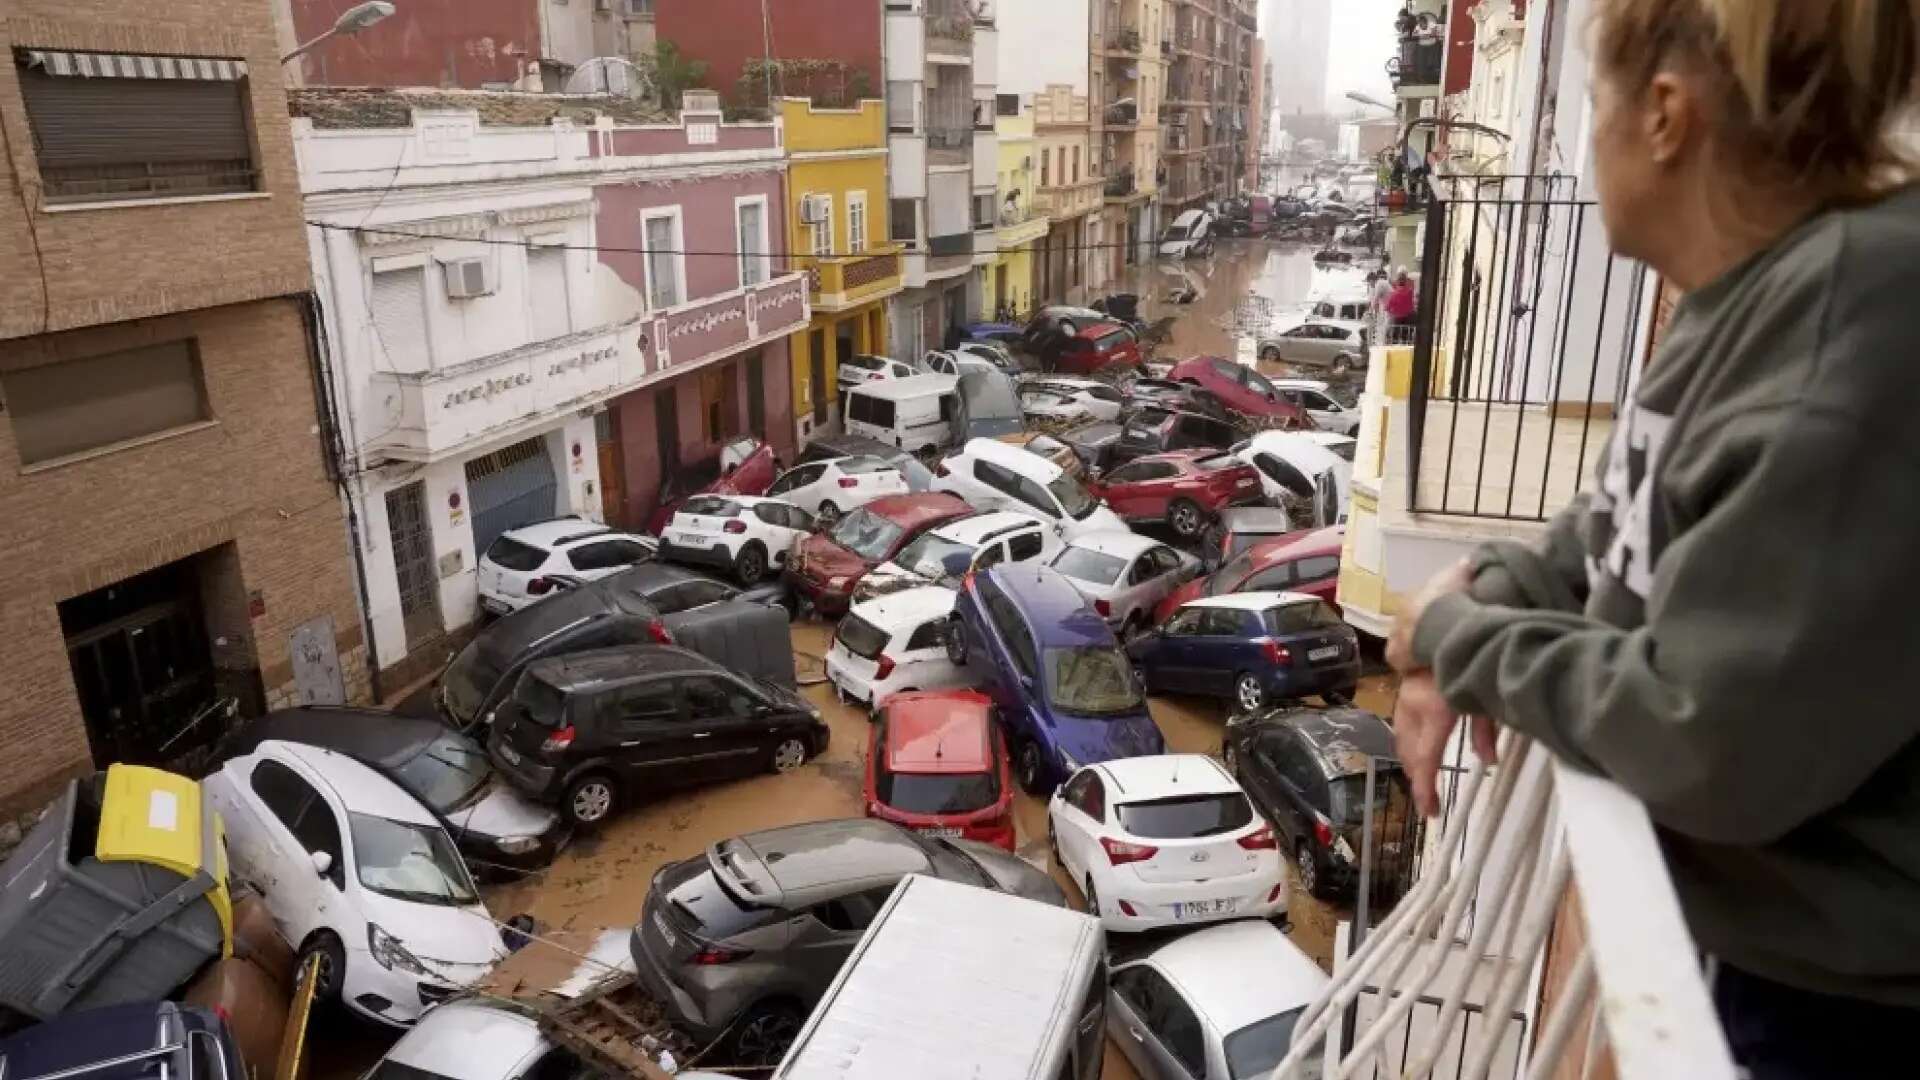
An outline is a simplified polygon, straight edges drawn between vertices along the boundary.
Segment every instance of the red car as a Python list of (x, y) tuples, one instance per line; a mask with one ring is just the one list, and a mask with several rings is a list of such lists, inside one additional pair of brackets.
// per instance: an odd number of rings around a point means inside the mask
[(1280, 590), (1305, 593), (1335, 604), (1345, 526), (1337, 525), (1321, 529), (1297, 532), (1254, 546), (1229, 561), (1207, 577), (1187, 583), (1163, 600), (1155, 611), (1155, 623), (1164, 623), (1180, 606), (1195, 599), (1241, 592)]
[(657, 536), (684, 502), (695, 495), (710, 494), (759, 496), (764, 494), (776, 478), (781, 465), (772, 447), (748, 434), (724, 444), (716, 457), (699, 463), (685, 464), (670, 473), (662, 490), (658, 506), (647, 522), (646, 532)]
[(1315, 425), (1304, 409), (1288, 400), (1266, 377), (1251, 367), (1219, 357), (1200, 356), (1188, 359), (1174, 366), (1168, 374), (1169, 379), (1196, 385), (1210, 391), (1229, 408), (1250, 417), (1279, 419), (1286, 429), (1314, 429)]
[(1264, 493), (1258, 472), (1232, 455), (1214, 450), (1183, 450), (1141, 457), (1109, 471), (1089, 489), (1129, 522), (1165, 522), (1182, 538), (1196, 537), (1228, 506), (1261, 501)]
[(1012, 773), (1001, 735), (992, 720), (992, 699), (976, 691), (902, 692), (891, 697), (870, 732), (863, 792), (867, 816), (898, 824), (930, 836), (965, 839), (994, 845), (1011, 852), (1015, 847)]
[(1140, 365), (1142, 358), (1136, 335), (1129, 329), (1113, 322), (1100, 322), (1083, 327), (1061, 347), (1055, 362), (1056, 372), (1087, 375), (1114, 364)]
[(792, 587), (824, 615), (838, 616), (848, 609), (855, 586), (864, 573), (889, 560), (922, 532), (974, 512), (974, 508), (954, 495), (934, 492), (881, 497), (845, 514), (831, 529), (804, 537), (789, 560), (786, 575)]

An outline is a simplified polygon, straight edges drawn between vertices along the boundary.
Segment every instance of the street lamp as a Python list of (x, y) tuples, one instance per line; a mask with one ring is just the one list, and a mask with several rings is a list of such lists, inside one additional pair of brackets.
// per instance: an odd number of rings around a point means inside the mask
[(385, 0), (367, 0), (348, 9), (341, 14), (329, 30), (300, 45), (281, 58), (283, 64), (289, 62), (334, 37), (351, 35), (367, 29), (395, 13), (394, 4)]

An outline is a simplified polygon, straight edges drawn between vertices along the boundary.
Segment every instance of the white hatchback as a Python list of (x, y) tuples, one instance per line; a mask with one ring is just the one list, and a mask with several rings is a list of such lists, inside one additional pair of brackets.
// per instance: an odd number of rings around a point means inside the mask
[(665, 560), (720, 569), (731, 573), (742, 585), (751, 586), (784, 568), (796, 543), (814, 530), (815, 518), (806, 511), (778, 498), (729, 495), (698, 495), (682, 503), (661, 533), (659, 555)]
[(1125, 640), (1151, 625), (1154, 610), (1161, 601), (1202, 570), (1199, 560), (1155, 539), (1131, 532), (1100, 533), (1077, 536), (1052, 556), (1048, 564), (1065, 576)]
[(1127, 531), (1123, 519), (1088, 491), (1082, 482), (1055, 463), (996, 439), (976, 438), (968, 441), (960, 452), (939, 463), (932, 489), (957, 495), (977, 508), (1009, 510), (1038, 516), (1062, 539), (1098, 531)]
[(1361, 419), (1358, 410), (1348, 410), (1332, 398), (1324, 381), (1306, 379), (1275, 379), (1271, 382), (1285, 400), (1303, 409), (1321, 430), (1343, 436), (1352, 436), (1357, 432)]
[(904, 362), (874, 355), (859, 354), (848, 357), (837, 364), (837, 384), (843, 390), (868, 382), (893, 378), (903, 378), (919, 373), (913, 366)]
[(1023, 412), (1028, 416), (1067, 421), (1086, 419), (1112, 421), (1118, 418), (1126, 403), (1126, 396), (1112, 385), (1098, 380), (1063, 377), (1054, 377), (1021, 383), (1020, 394)]
[(1184, 754), (1119, 759), (1083, 767), (1055, 792), (1048, 805), (1050, 839), (1056, 860), (1084, 893), (1089, 908), (1109, 931), (1131, 931), (1249, 917), (1275, 918), (1286, 911), (1286, 877), (1275, 836), (1237, 783), (1212, 757)]
[(225, 825), (233, 874), (259, 891), (280, 934), (301, 956), (322, 958), (318, 996), (390, 1025), (410, 1026), (424, 1009), (478, 982), (507, 952), (499, 929), (486, 910), (453, 841), (428, 809), (398, 786), (362, 763), (337, 752), (307, 745), (270, 740), (230, 760), (203, 782)]
[(799, 465), (778, 477), (768, 489), (767, 495), (787, 502), (821, 518), (824, 523), (831, 524), (846, 512), (884, 496), (910, 493), (908, 481), (898, 468), (883, 458), (873, 455), (858, 455)]
[(507, 530), (493, 541), (478, 561), (477, 574), (480, 606), (493, 615), (506, 615), (568, 586), (611, 575), (653, 556), (656, 544), (651, 538), (613, 531), (606, 526), (577, 517), (564, 517)]
[(856, 585), (855, 599), (862, 600), (912, 587), (933, 584), (954, 588), (968, 572), (1005, 562), (1019, 562), (1045, 557), (1058, 543), (1051, 529), (1033, 515), (1008, 511), (979, 511), (929, 530), (910, 542), (892, 559), (866, 574)]
[(403, 1077), (436, 1077), (445, 1080), (516, 1080), (536, 1078), (559, 1080), (576, 1075), (580, 1064), (571, 1052), (546, 1040), (534, 1016), (479, 1000), (454, 1000), (431, 1010), (387, 1052), (367, 1076), (390, 1080)]
[(825, 661), (828, 677), (839, 696), (864, 703), (876, 711), (890, 695), (907, 690), (933, 690), (976, 685), (967, 669), (951, 663), (945, 648), (944, 630), (951, 616), (956, 595), (952, 589), (936, 586), (922, 586), (854, 604), (840, 622)]

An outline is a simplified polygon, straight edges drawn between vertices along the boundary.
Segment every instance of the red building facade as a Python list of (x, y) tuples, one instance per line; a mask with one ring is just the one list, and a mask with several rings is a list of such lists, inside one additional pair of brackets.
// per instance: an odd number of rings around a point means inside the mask
[[(763, 4), (761, 0), (655, 0), (656, 33), (660, 40), (672, 42), (685, 56), (708, 64), (705, 82), (731, 103), (742, 100), (740, 79), (751, 60), (770, 55), (784, 61), (836, 61), (843, 65), (846, 79), (864, 82), (864, 87), (849, 85), (846, 100), (881, 96), (885, 86), (882, 64), (882, 4), (876, 0), (784, 0)], [(776, 95), (809, 96), (803, 65), (794, 64), (784, 84), (775, 88)], [(839, 84), (839, 73), (814, 75), (813, 93)]]

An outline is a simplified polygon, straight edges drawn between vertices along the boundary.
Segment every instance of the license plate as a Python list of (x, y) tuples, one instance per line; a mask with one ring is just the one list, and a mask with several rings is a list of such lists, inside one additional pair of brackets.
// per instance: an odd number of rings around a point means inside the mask
[(915, 830), (920, 834), (929, 837), (947, 839), (959, 839), (962, 835), (962, 830), (954, 827), (922, 827)]
[(1318, 661), (1336, 658), (1341, 654), (1340, 646), (1329, 646), (1311, 650), (1307, 654), (1309, 661)]
[(482, 596), (481, 601), (482, 608), (494, 614), (507, 614), (510, 610), (507, 604), (494, 598)]
[(693, 547), (707, 547), (707, 539), (698, 533), (676, 532), (674, 536), (674, 542), (679, 545)]
[(665, 942), (670, 948), (677, 944), (677, 935), (670, 927), (662, 914), (657, 911), (653, 915), (653, 920), (657, 930)]
[(1237, 908), (1237, 899), (1225, 899), (1205, 900), (1173, 904), (1175, 919), (1181, 919), (1232, 914)]
[(519, 752), (510, 745), (503, 742), (500, 746), (501, 756), (510, 764), (517, 766), (522, 763), (522, 758)]

